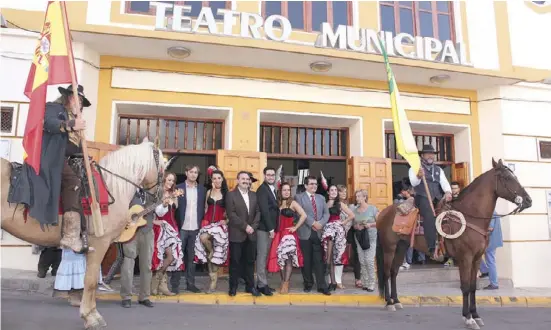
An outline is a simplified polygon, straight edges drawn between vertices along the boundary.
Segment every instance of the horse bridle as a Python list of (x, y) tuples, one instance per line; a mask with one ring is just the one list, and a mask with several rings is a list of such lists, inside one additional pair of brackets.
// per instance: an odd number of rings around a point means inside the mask
[[(522, 206), (524, 200), (523, 197), (518, 194), (515, 190), (511, 190), (508, 186), (506, 180), (504, 180), (502, 176), (497, 173), (495, 175), (499, 177), (499, 181), (501, 182), (503, 187), (511, 194), (515, 196), (514, 201), (514, 203), (518, 206), (513, 211), (508, 214), (502, 216), (507, 216), (513, 214), (517, 214), (521, 211), (519, 211)], [(510, 168), (506, 167), (505, 166), (505, 170), (509, 171), (513, 176), (514, 174)], [(497, 195), (498, 184), (498, 180), (496, 180), (496, 185), (495, 192)]]
[[(135, 187), (141, 192), (146, 194), (155, 199), (155, 203), (158, 199), (160, 194), (162, 178), (163, 174), (160, 167), (160, 150), (154, 147), (152, 151), (153, 151), (153, 155), (158, 174), (156, 183), (150, 187), (144, 188), (134, 183), (128, 179), (105, 168), (100, 165), (94, 161), (93, 163), (97, 168), (99, 173), (103, 176), (100, 172), (104, 171), (130, 184)], [(148, 191), (156, 187), (158, 188), (154, 194)]]
[[(496, 179), (494, 192), (497, 196), (498, 188), (498, 180), (502, 185), (511, 195), (515, 196), (514, 203), (518, 206), (514, 210), (506, 214), (500, 215), (502, 214), (497, 214), (498, 217), (503, 217), (511, 215), (518, 214), (523, 203), (523, 197), (518, 194), (515, 190), (512, 190), (508, 187), (506, 182), (497, 170), (496, 170), (494, 175), (498, 177)], [(465, 212), (461, 211), (456, 207), (451, 207), (456, 210), (469, 217), (477, 219), (488, 219), (485, 217), (481, 217), (473, 216)], [(514, 175), (512, 171), (507, 167), (504, 169), (510, 171)]]

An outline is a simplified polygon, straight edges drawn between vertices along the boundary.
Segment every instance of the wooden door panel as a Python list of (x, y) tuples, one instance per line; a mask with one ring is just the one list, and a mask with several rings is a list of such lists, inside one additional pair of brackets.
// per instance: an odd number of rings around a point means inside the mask
[(267, 165), (267, 154), (263, 152), (232, 151), (229, 150), (217, 150), (217, 164), (224, 173), (230, 190), (235, 188), (237, 182), (236, 178), (239, 171), (247, 171), (252, 173), (255, 178), (259, 180), (259, 181), (252, 185), (252, 190), (256, 190), (257, 186), (262, 183), (262, 171)]
[(89, 155), (94, 159), (92, 160), (99, 162), (99, 160), (109, 153), (113, 151), (118, 150), (121, 146), (118, 145), (99, 142), (87, 141), (87, 146)]
[(469, 167), (467, 162), (462, 162), (464, 163), (457, 163), (452, 165), (452, 181), (457, 181), (459, 184), (461, 189), (463, 189), (470, 183), (469, 176)]
[(353, 199), (354, 192), (360, 189), (365, 189), (368, 193), (370, 203), (376, 206), (380, 211), (392, 203), (392, 184), (391, 159), (379, 158), (352, 157), (348, 159), (348, 189)]

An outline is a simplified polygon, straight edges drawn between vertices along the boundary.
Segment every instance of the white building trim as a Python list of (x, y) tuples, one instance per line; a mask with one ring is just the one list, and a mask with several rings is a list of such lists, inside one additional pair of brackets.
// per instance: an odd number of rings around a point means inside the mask
[[(350, 88), (344, 88), (328, 85), (288, 82), (249, 78), (214, 76), (167, 72), (113, 68), (112, 73), (111, 87), (116, 88), (178, 92), (217, 95), (304, 102), (383, 108), (390, 108), (390, 99), (386, 91), (370, 89)], [(404, 108), (410, 110), (470, 115), (470, 106), (468, 98), (454, 98), (412, 93), (401, 93), (401, 101)]]

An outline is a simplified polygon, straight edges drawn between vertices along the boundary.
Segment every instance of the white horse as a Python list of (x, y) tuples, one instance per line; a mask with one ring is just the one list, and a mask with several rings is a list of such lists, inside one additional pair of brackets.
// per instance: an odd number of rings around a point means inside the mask
[[(107, 187), (115, 199), (114, 203), (109, 206), (108, 215), (101, 216), (105, 234), (101, 237), (94, 237), (93, 226), (88, 225), (89, 241), (89, 246), (95, 249), (87, 254), (85, 284), (80, 309), (80, 315), (84, 320), (86, 330), (99, 329), (108, 325), (96, 308), (96, 291), (101, 263), (109, 246), (122, 232), (129, 218), (128, 213), (129, 205), (136, 191), (137, 186), (142, 186), (148, 188), (160, 184), (159, 179), (165, 168), (165, 162), (161, 151), (145, 138), (141, 144), (125, 146), (108, 154), (99, 161), (99, 165), (107, 170), (102, 171)], [(43, 231), (37, 220), (30, 217), (25, 221), (23, 213), (25, 207), (8, 204), (7, 199), (10, 183), (11, 165), (6, 159), (0, 159), (1, 197), (1, 228), (18, 238), (31, 243), (46, 246), (58, 246), (61, 238), (61, 216), (57, 226), (48, 226)]]

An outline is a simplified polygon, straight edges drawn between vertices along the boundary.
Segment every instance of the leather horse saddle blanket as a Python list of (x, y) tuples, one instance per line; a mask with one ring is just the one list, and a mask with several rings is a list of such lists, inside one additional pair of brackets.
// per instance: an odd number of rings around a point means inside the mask
[(423, 227), (420, 219), (419, 212), (418, 208), (413, 208), (411, 212), (406, 215), (403, 215), (398, 212), (396, 213), (393, 224), (392, 229), (394, 232), (400, 235), (411, 235), (413, 230), (415, 235), (424, 235)]

